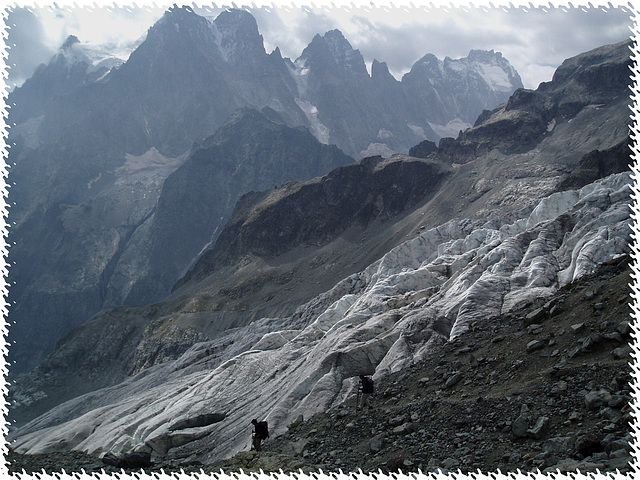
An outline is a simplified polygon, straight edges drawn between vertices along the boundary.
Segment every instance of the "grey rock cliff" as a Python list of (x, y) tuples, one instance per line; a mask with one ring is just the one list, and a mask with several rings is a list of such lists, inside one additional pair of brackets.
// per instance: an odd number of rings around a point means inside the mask
[[(215, 134), (193, 148), (186, 161), (165, 180), (146, 234), (140, 239), (134, 239), (141, 244), (134, 246), (116, 267), (116, 274), (120, 273), (127, 285), (109, 284), (114, 292), (113, 304), (142, 303), (151, 300), (161, 300), (184, 273), (192, 261), (207, 247), (213, 245), (241, 195), (245, 192), (270, 188), (292, 179), (307, 180), (354, 161), (334, 146), (322, 145), (304, 128), (292, 128), (285, 125), (276, 112), (268, 109), (261, 112), (251, 109), (243, 109), (234, 114)], [(131, 272), (132, 261), (137, 267), (139, 274)]]

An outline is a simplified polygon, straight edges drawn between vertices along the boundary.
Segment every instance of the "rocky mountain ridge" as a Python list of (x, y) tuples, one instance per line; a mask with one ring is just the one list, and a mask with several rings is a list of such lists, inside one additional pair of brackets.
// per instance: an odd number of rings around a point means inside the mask
[[(299, 246), (315, 245), (320, 246), (335, 238), (348, 229), (355, 227), (365, 229), (374, 221), (382, 222), (396, 216), (429, 197), (453, 171), (448, 165), (435, 161), (418, 159), (396, 155), (387, 160), (380, 157), (369, 157), (355, 164), (336, 169), (327, 175), (307, 182), (291, 182), (277, 190), (249, 194), (240, 200), (232, 217), (219, 237), (216, 245), (198, 260), (197, 269), (186, 275), (175, 287), (191, 282), (194, 278), (202, 279), (221, 266), (233, 263), (248, 254), (269, 258), (274, 258)], [(277, 231), (271, 227), (275, 224), (279, 225)]]
[[(168, 238), (156, 238), (158, 221), (153, 220), (165, 180), (187, 159), (194, 144), (203, 142), (241, 108), (272, 109), (289, 128), (306, 127), (324, 143), (335, 143), (352, 156), (368, 150), (404, 151), (424, 138), (436, 138), (422, 116), (407, 124), (406, 104), (415, 105), (412, 92), (390, 77), (369, 77), (358, 53), (338, 32), (321, 35), (297, 62), (282, 58), (278, 49), (267, 55), (255, 19), (246, 11), (229, 9), (211, 21), (186, 8), (172, 8), (151, 29), (123, 65), (97, 71), (76, 54), (71, 62), (68, 52), (82, 51), (83, 45), (72, 39), (48, 66), (10, 95), (10, 123), (17, 123), (9, 132), (10, 228), (10, 304), (10, 339), (17, 342), (9, 353), (14, 370), (27, 370), (38, 364), (63, 335), (103, 308), (128, 302), (145, 303), (161, 300), (221, 229), (236, 199), (228, 199), (218, 221), (203, 233), (196, 224), (192, 231)], [(174, 249), (159, 251), (160, 246), (174, 246), (185, 235), (201, 242), (182, 256)], [(263, 189), (287, 180), (277, 176), (249, 189)], [(163, 260), (149, 265), (138, 264), (151, 247), (151, 258)], [(341, 77), (332, 74), (340, 70), (342, 60), (350, 65)], [(315, 55), (316, 45), (332, 44)], [(493, 103), (483, 103), (472, 108), (493, 108)], [(514, 77), (513, 89), (521, 86)], [(324, 70), (328, 61), (334, 70)]]

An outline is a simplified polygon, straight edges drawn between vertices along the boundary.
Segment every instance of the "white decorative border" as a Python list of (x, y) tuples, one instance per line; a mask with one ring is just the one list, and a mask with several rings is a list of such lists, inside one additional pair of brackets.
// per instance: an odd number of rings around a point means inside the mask
[[(259, 8), (296, 8), (306, 6), (328, 10), (338, 8), (349, 10), (360, 9), (365, 13), (372, 8), (385, 8), (391, 13), (396, 9), (424, 8), (463, 9), (480, 9), (486, 11), (495, 8), (506, 10), (516, 8), (524, 10), (558, 8), (564, 10), (576, 8), (586, 10), (596, 8), (606, 11), (613, 8), (627, 8), (632, 14), (631, 36), (633, 68), (630, 77), (630, 87), (632, 91), (630, 123), (633, 157), (632, 173), (634, 180), (632, 214), (633, 223), (632, 304), (634, 315), (632, 339), (633, 400), (631, 406), (634, 416), (632, 427), (634, 438), (633, 450), (634, 458), (633, 469), (636, 475), (630, 477), (620, 473), (592, 474), (574, 473), (568, 474), (514, 473), (506, 475), (499, 472), (489, 473), (480, 472), (467, 475), (460, 473), (397, 473), (386, 475), (381, 472), (368, 474), (360, 472), (326, 474), (322, 472), (307, 474), (301, 472), (288, 474), (282, 473), (240, 473), (208, 475), (203, 473), (189, 475), (127, 474), (123, 473), (119, 475), (78, 473), (61, 475), (43, 472), (37, 475), (19, 474), (13, 477), (22, 479), (33, 478), (49, 479), (60, 478), (94, 479), (195, 478), (244, 479), (249, 478), (257, 480), (276, 479), (317, 480), (387, 479), (438, 480), (467, 478), (477, 480), (505, 478), (514, 480), (537, 479), (586, 479), (599, 478), (615, 480), (631, 479), (640, 474), (640, 425), (638, 421), (640, 410), (638, 391), (640, 348), (638, 344), (640, 329), (638, 322), (640, 315), (640, 247), (639, 243), (640, 197), (640, 151), (638, 126), (640, 119), (640, 47), (638, 43), (639, 33), (640, 4), (629, 1), (612, 0), (600, 4), (559, 1), (553, 3), (534, 1), (516, 4), (512, 2), (466, 2), (439, 0), (432, 0), (428, 2), (372, 2), (364, 0), (334, 0), (330, 2), (296, 2), (276, 0), (260, 5), (231, 2), (220, 4), (211, 3), (213, 8), (224, 7), (252, 9)], [(2, 237), (0, 241), (0, 270), (5, 280), (9, 269), (6, 261), (8, 249), (6, 238), (9, 227), (6, 223), (9, 206), (6, 205), (8, 166), (4, 162), (0, 167), (0, 188), (2, 195), (0, 206)], [(21, 6), (45, 7), (51, 3), (6, 2), (2, 1), (3, 34), (5, 41), (2, 49), (3, 65), (2, 71), (3, 85), (3, 118), (7, 115), (6, 95), (7, 59), (7, 37), (6, 20), (9, 8)], [(2, 389), (3, 398), (2, 415), (5, 419), (7, 412), (6, 397), (8, 389), (6, 380), (7, 326), (3, 320), (0, 332), (3, 338), (1, 367), (3, 376)], [(120, 6), (114, 2), (100, 2), (89, 0), (76, 0), (72, 2), (55, 2), (57, 7), (93, 9), (111, 5)], [(8, 312), (6, 284), (4, 280), (0, 286), (0, 308), (4, 320)], [(3, 442), (0, 446), (2, 457), (0, 465), (0, 478), (10, 478), (5, 460), (8, 446)], [(130, 3), (132, 8), (164, 8), (172, 5), (144, 1)], [(7, 137), (8, 125), (3, 122), (0, 148), (4, 159), (8, 152)], [(4, 422), (1, 426), (3, 439), (7, 437), (8, 430)], [(189, 5), (204, 7), (208, 5), (193, 2)]]

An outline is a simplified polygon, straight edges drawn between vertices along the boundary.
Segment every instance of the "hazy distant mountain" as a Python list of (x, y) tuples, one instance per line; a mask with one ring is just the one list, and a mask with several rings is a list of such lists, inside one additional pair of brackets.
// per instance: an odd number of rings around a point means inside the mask
[(416, 63), (399, 83), (389, 72), (386, 64), (374, 60), (370, 77), (360, 51), (354, 50), (339, 30), (333, 30), (322, 36), (316, 35), (310, 44), (290, 67), (298, 88), (298, 103), (307, 115), (312, 131), (321, 141), (334, 143), (357, 157), (372, 154), (406, 153), (408, 148), (425, 139), (436, 140), (443, 136), (451, 136), (472, 125), (480, 113), (505, 101), (522, 83), (516, 71), (499, 52), (472, 51), (466, 59), (440, 61), (434, 55), (427, 55)]
[(242, 193), (274, 187), (292, 179), (310, 179), (354, 161), (336, 147), (321, 144), (304, 128), (292, 128), (285, 125), (275, 111), (267, 109), (263, 112), (251, 109), (242, 109), (235, 114), (212, 136), (193, 148), (184, 163), (165, 180), (153, 214), (131, 241), (116, 267), (108, 287), (112, 296), (107, 300), (112, 304), (138, 304), (162, 298), (195, 258), (214, 243)]

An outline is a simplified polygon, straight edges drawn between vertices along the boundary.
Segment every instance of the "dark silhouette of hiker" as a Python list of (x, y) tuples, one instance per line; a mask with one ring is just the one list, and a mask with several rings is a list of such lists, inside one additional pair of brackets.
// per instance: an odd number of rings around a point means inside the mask
[(267, 421), (260, 421), (259, 423), (257, 419), (253, 419), (251, 422), (254, 426), (254, 431), (252, 437), (252, 449), (255, 449), (257, 451), (261, 451), (262, 447), (261, 444), (263, 440), (269, 438), (268, 424)]
[(371, 404), (371, 396), (374, 392), (374, 382), (371, 378), (364, 375), (359, 375), (362, 384), (361, 389), (362, 395), (360, 401), (359, 408), (363, 409), (365, 405), (370, 409), (374, 408)]

